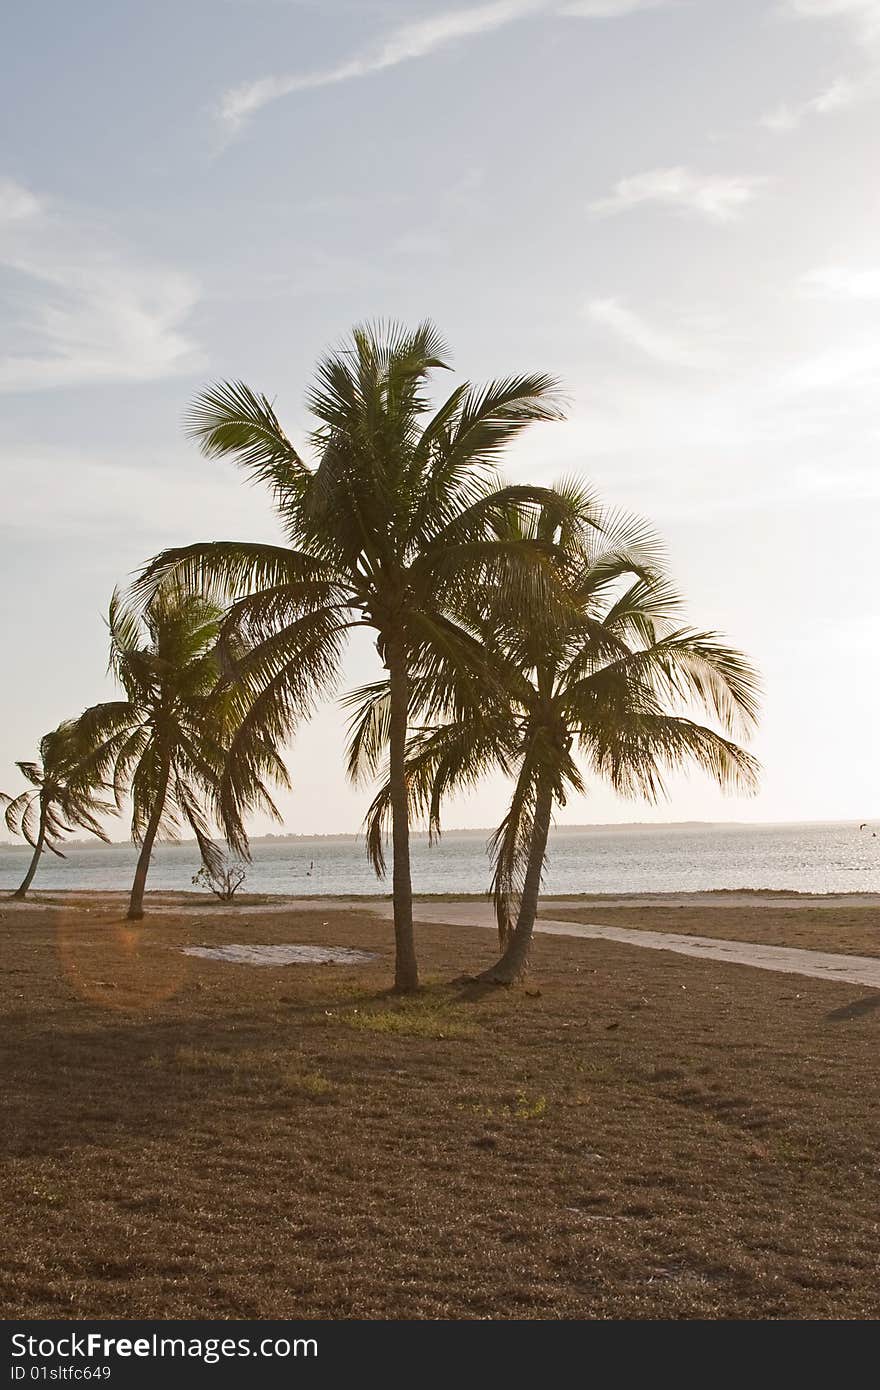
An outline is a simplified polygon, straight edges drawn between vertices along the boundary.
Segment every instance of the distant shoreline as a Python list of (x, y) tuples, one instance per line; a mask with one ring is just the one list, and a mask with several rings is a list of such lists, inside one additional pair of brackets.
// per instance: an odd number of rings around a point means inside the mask
[[(600, 903), (604, 905), (638, 903), (644, 905), (654, 902), (667, 905), (709, 903), (733, 906), (739, 901), (753, 903), (768, 901), (781, 906), (786, 900), (796, 904), (829, 905), (845, 902), (880, 906), (880, 893), (873, 891), (810, 892), (790, 889), (740, 887), (696, 890), (646, 890), (642, 891), (541, 893), (540, 903)], [(304, 904), (352, 905), (392, 900), (390, 892), (362, 893), (242, 894), (226, 905), (208, 894), (194, 890), (159, 889), (145, 894), (145, 905), (157, 912), (177, 907), (206, 907), (228, 917), (254, 910), (277, 911)], [(13, 905), (18, 910), (86, 903), (111, 905), (128, 902), (128, 892), (122, 890), (89, 888), (31, 890), (25, 902), (13, 902), (13, 889), (0, 889), (0, 906)], [(413, 902), (486, 902), (489, 894), (460, 892), (436, 893), (413, 892)]]
[[(855, 817), (850, 819), (780, 821), (696, 820), (673, 822), (636, 821), (587, 824), (556, 825), (551, 832), (552, 836), (576, 833), (660, 832), (678, 830), (780, 829), (826, 827), (857, 828), (864, 822)], [(347, 843), (363, 841), (362, 831), (349, 832), (268, 834), (250, 837), (250, 845), (325, 842)], [(87, 839), (72, 839), (64, 843), (64, 849), (98, 848), (105, 850), (134, 848), (131, 840), (103, 842), (94, 837)], [(447, 828), (437, 839), (468, 838), (483, 838), (494, 834), (494, 827)], [(161, 849), (173, 849), (196, 845), (195, 839), (191, 837), (161, 843)], [(29, 848), (21, 841), (1, 840), (0, 850), (20, 850)], [(411, 839), (426, 841), (431, 838), (427, 831), (411, 830)], [(880, 825), (880, 816), (875, 820)]]

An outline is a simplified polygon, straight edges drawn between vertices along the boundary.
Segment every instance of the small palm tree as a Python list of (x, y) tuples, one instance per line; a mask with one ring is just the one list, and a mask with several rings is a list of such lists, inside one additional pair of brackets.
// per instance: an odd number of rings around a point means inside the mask
[(205, 866), (220, 869), (223, 854), (212, 840), (204, 805), (212, 804), (225, 755), (225, 741), (233, 702), (222, 697), (217, 644), (223, 619), (222, 609), (196, 594), (169, 586), (143, 611), (114, 592), (109, 611), (110, 667), (125, 692), (125, 700), (100, 704), (85, 712), (79, 722), (80, 737), (91, 749), (90, 766), (111, 781), (119, 808), (128, 793), (132, 807), (131, 836), (140, 849), (128, 910), (129, 920), (143, 918), (143, 900), (150, 859), (158, 835), (175, 839), (184, 821), (193, 830)]
[(264, 744), (277, 744), (307, 712), (318, 694), (334, 688), (347, 633), (358, 627), (370, 628), (388, 675), (388, 731), (397, 989), (416, 989), (418, 976), (413, 938), (405, 755), (408, 724), (415, 708), (411, 671), (430, 669), (435, 683), (467, 677), (485, 658), (460, 618), (461, 607), (489, 583), (514, 603), (521, 587), (545, 582), (546, 556), (531, 536), (515, 533), (509, 518), (539, 503), (552, 504), (547, 489), (501, 487), (494, 466), (505, 446), (533, 421), (558, 417), (554, 381), (543, 375), (516, 376), (481, 388), (461, 383), (433, 413), (426, 393), (431, 372), (445, 367), (445, 348), (432, 324), (414, 330), (355, 328), (350, 343), (321, 361), (307, 402), (318, 423), (310, 436), (318, 466), (310, 467), (284, 432), (268, 399), (240, 383), (219, 383), (198, 396), (190, 413), (190, 430), (208, 457), (228, 455), (269, 487), (289, 544), (285, 547), (216, 541), (164, 552), (142, 576), (141, 591), (148, 595), (171, 576), (233, 604), (225, 633), (249, 649), (236, 674), (252, 703), (232, 744), (220, 799), (226, 824), (247, 810), (253, 779), (245, 749), (256, 731)]
[[(503, 954), (483, 978), (510, 984), (526, 971), (554, 806), (587, 789), (578, 758), (621, 794), (655, 801), (664, 794), (664, 772), (690, 764), (710, 774), (721, 786), (753, 790), (758, 765), (729, 735), (750, 729), (756, 718), (757, 677), (747, 660), (715, 634), (680, 626), (681, 600), (658, 569), (660, 546), (642, 524), (624, 517), (610, 517), (600, 528), (581, 532), (563, 562), (569, 604), (558, 605), (551, 624), (497, 603), (478, 617), (493, 679), (484, 699), (454, 719), (416, 733), (408, 744), (407, 771), (412, 812), (427, 814), (433, 830), (439, 830), (441, 800), (449, 791), (469, 785), (490, 768), (500, 768), (515, 780), (509, 811), (491, 841), (494, 863), (493, 891)], [(377, 769), (382, 740), (367, 732), (381, 727), (381, 708), (388, 695), (378, 687), (364, 693), (353, 720), (352, 769), (368, 773)], [(380, 858), (389, 804), (388, 784), (379, 791), (368, 816), (368, 843), (375, 861)], [(538, 535), (547, 533), (555, 523), (546, 513), (535, 520)], [(695, 709), (709, 714), (723, 732), (692, 719)]]
[(97, 798), (97, 787), (86, 767), (85, 749), (77, 736), (75, 721), (67, 721), (40, 739), (39, 761), (20, 761), (16, 765), (32, 787), (13, 799), (0, 793), (0, 800), (6, 802), (5, 821), (10, 833), (22, 835), (34, 852), (23, 881), (13, 896), (17, 899), (24, 899), (35, 875), (41, 855), (47, 850), (59, 857), (65, 857), (58, 844), (62, 836), (77, 827), (84, 828), (107, 843), (108, 837), (96, 817), (111, 812), (113, 807)]

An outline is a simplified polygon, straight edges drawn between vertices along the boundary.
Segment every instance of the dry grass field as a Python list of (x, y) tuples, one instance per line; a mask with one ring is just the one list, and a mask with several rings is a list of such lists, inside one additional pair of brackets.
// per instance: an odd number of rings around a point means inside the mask
[(551, 919), (753, 942), (759, 944), (880, 957), (880, 904), (875, 896), (841, 895), (827, 898), (768, 893), (754, 894), (717, 892), (686, 897), (610, 899), (597, 897), (572, 906), (570, 901), (558, 907), (548, 899), (539, 915)]
[[(450, 980), (490, 962), (491, 933), (439, 925), (417, 929), (427, 988), (412, 1001), (389, 996), (390, 927), (365, 913), (331, 907), (310, 913), (183, 917), (166, 906), (133, 931), (113, 904), (19, 911), (0, 902), (3, 1078), (0, 1297), (4, 1316), (424, 1318), (870, 1317), (879, 1315), (880, 993), (588, 940), (539, 937), (527, 988), (486, 993)], [(251, 967), (184, 956), (182, 944), (245, 942), (346, 944), (377, 952), (371, 966)], [(767, 932), (788, 930), (768, 917)]]

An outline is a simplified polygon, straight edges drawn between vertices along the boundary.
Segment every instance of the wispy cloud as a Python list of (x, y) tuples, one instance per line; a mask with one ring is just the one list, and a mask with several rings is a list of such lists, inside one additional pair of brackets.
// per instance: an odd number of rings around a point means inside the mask
[(865, 51), (859, 72), (837, 78), (814, 96), (795, 103), (783, 102), (762, 117), (760, 124), (777, 133), (786, 133), (796, 129), (808, 118), (831, 114), (880, 97), (880, 0), (784, 0), (778, 12), (792, 20), (815, 21), (838, 21), (844, 23), (858, 46)]
[(848, 78), (839, 78), (815, 96), (795, 105), (783, 103), (764, 115), (760, 123), (766, 128), (778, 133), (786, 133), (799, 127), (806, 118), (815, 115), (824, 115), (848, 108), (858, 103), (866, 93), (864, 83)]
[(335, 66), (310, 73), (264, 77), (232, 88), (225, 93), (219, 106), (219, 117), (229, 134), (234, 134), (249, 117), (268, 104), (294, 92), (317, 88), (363, 77), (426, 56), (456, 41), (488, 33), (546, 7), (546, 0), (493, 0), (465, 9), (448, 10), (418, 21), (406, 23), (392, 30), (383, 38), (353, 57)]
[(311, 72), (264, 76), (228, 89), (221, 98), (216, 113), (226, 139), (233, 137), (251, 117), (268, 104), (291, 94), (365, 77), (429, 55), (459, 41), (484, 35), (542, 11), (573, 18), (600, 19), (616, 18), (675, 4), (681, 0), (563, 0), (489, 0), (485, 3), (447, 10), (395, 27), (375, 42), (341, 63)]
[(41, 208), (40, 200), (29, 190), (13, 180), (6, 178), (0, 178), (0, 227), (35, 217)]
[(617, 18), (652, 9), (665, 8), (681, 2), (678, 0), (570, 0), (559, 7), (559, 13), (565, 16), (587, 18)]
[(10, 294), (0, 345), (0, 392), (21, 391), (99, 383), (149, 381), (196, 368), (201, 360), (195, 344), (185, 331), (186, 322), (197, 300), (197, 289), (189, 276), (141, 260), (127, 249), (114, 245), (105, 232), (10, 179), (0, 182), (0, 262)]
[(682, 337), (664, 328), (656, 326), (614, 298), (591, 300), (586, 307), (586, 314), (589, 319), (605, 328), (649, 358), (664, 365), (694, 367), (710, 365), (708, 356), (698, 351)]
[(752, 201), (765, 180), (761, 178), (730, 175), (702, 174), (681, 166), (651, 170), (622, 179), (615, 184), (610, 195), (590, 204), (593, 211), (602, 214), (620, 213), (644, 204), (659, 204), (715, 222), (725, 222), (733, 219)]
[(783, 10), (792, 17), (806, 19), (842, 19), (850, 22), (858, 38), (863, 42), (872, 43), (880, 38), (880, 0), (784, 0)]
[(801, 277), (800, 286), (802, 292), (809, 296), (844, 301), (871, 301), (880, 300), (880, 267), (862, 268), (839, 266), (829, 266), (813, 269)]

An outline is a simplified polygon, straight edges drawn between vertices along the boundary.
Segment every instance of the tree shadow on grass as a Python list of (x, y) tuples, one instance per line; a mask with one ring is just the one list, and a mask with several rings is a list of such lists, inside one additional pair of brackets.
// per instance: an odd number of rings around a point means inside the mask
[[(227, 1013), (159, 1020), (123, 1020), (116, 1017), (28, 1029), (28, 1013), (21, 1011), (0, 1043), (0, 1066), (5, 1080), (0, 1105), (0, 1158), (58, 1155), (85, 1147), (115, 1145), (131, 1138), (167, 1136), (235, 1112), (241, 1123), (259, 1110), (308, 1106), (315, 1094), (297, 1097), (296, 1072), (327, 1068), (333, 1085), (370, 1085), (389, 1065), (383, 1040), (351, 1025), (369, 1014), (443, 1008), (455, 1002), (446, 988), (432, 986), (419, 995), (402, 997), (387, 989), (341, 982), (306, 999), (295, 995), (276, 996), (271, 1009), (233, 1010)], [(439, 1064), (435, 1056), (411, 1057), (415, 1070), (433, 1072)], [(418, 1053), (433, 1046), (429, 1038), (412, 1040)]]
[(512, 991), (514, 987), (504, 985), (477, 977), (463, 976), (450, 980), (450, 987), (455, 989), (457, 999), (463, 1003), (479, 1003), (487, 999), (496, 999), (504, 994)]
[(827, 1021), (846, 1021), (867, 1015), (880, 1007), (880, 991), (855, 1000), (845, 1005), (831, 1011), (825, 1015)]
[[(256, 1013), (158, 1021), (112, 1021), (11, 1037), (0, 1046), (0, 1067), (5, 1078), (0, 1106), (0, 1158), (53, 1155), (92, 1145), (105, 1145), (140, 1136), (158, 1137), (190, 1127), (209, 1111), (258, 1109), (278, 1099), (296, 1067), (309, 1068), (311, 1044), (321, 1041), (315, 1029), (329, 1011), (341, 1007), (338, 994), (289, 1009), (290, 1026), (285, 1028), (287, 1012)], [(383, 994), (364, 991), (364, 1002), (383, 999)]]

